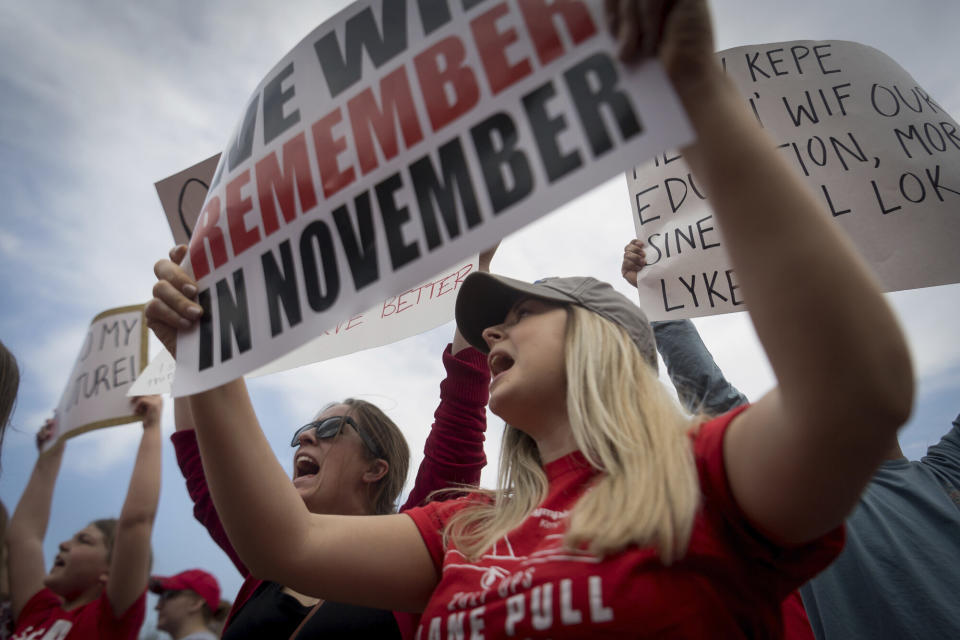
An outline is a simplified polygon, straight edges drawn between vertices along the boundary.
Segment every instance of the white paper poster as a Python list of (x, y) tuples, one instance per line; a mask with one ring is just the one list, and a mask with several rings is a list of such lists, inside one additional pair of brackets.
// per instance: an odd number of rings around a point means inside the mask
[[(469, 261), (455, 265), (442, 274), (404, 292), (397, 296), (391, 296), (366, 311), (342, 319), (335, 325), (307, 343), (247, 375), (253, 377), (278, 372), (395, 342), (437, 327), (453, 319), (456, 296), (463, 279), (477, 268), (477, 256)], [(159, 394), (171, 392), (176, 366), (174, 359), (165, 349), (161, 349), (127, 392), (128, 396)]]
[(398, 0), (367, 0), (354, 3), (308, 35), (264, 79), (242, 111), (242, 117), (221, 158), (191, 240), (188, 259), (199, 284), (206, 318), (195, 331), (180, 334), (174, 392), (176, 396), (206, 389), (257, 369), (358, 313), (437, 274), (660, 149), (689, 142), (690, 129), (661, 68), (656, 63), (627, 67), (615, 60), (616, 45), (606, 28), (600, 0), (427, 3)]
[(56, 440), (69, 438), (91, 430), (141, 420), (139, 416), (133, 414), (127, 392), (147, 362), (147, 333), (143, 316), (144, 304), (107, 310), (97, 315), (90, 325), (56, 411), (57, 431), (44, 448), (49, 448)]
[[(777, 144), (785, 159), (807, 183), (822, 204), (823, 211), (841, 225), (870, 264), (887, 292), (960, 282), (960, 130), (955, 120), (902, 68), (880, 51), (860, 44), (840, 41), (798, 41), (741, 47), (717, 53), (729, 75), (742, 92), (747, 105)], [(648, 265), (640, 273), (638, 290), (641, 304), (651, 320), (704, 316), (744, 309), (744, 301), (706, 196), (680, 155), (668, 152), (626, 174), (637, 234), (645, 242)], [(803, 265), (798, 263), (795, 278), (803, 278)]]

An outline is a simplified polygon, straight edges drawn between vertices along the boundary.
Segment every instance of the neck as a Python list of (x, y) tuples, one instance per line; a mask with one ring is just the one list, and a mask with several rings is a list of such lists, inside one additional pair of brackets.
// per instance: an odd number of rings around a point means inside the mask
[(535, 435), (531, 434), (537, 445), (542, 463), (544, 465), (549, 463), (571, 453), (579, 448), (576, 443), (569, 422), (565, 422), (560, 426), (555, 426), (545, 433)]
[(170, 634), (175, 640), (179, 640), (191, 634), (209, 630), (201, 617), (190, 617), (183, 621), (175, 631), (171, 631)]
[(901, 459), (905, 458), (905, 457), (899, 445), (899, 442), (895, 436), (885, 456), (885, 460), (894, 460)]

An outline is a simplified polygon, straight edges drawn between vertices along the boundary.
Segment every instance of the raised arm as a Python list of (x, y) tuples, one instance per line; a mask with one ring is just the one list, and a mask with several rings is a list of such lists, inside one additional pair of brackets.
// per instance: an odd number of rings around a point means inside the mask
[[(747, 398), (727, 380), (702, 340), (693, 322), (687, 319), (652, 322), (657, 348), (667, 368), (668, 374), (684, 407), (693, 414), (719, 415), (748, 402)], [(636, 287), (638, 274), (646, 264), (643, 242), (634, 238), (625, 248), (621, 272), (626, 281)]]
[[(386, 609), (417, 611), (423, 608), (438, 579), (429, 553), (412, 520), (403, 515), (379, 516), (339, 516), (310, 514), (273, 453), (260, 428), (242, 379), (189, 397), (210, 494), (232, 544), (253, 575), (285, 585), (301, 593), (332, 600)], [(199, 306), (193, 300), (197, 285), (177, 264), (183, 253), (174, 251), (171, 260), (159, 261), (154, 269), (159, 279), (147, 309), (148, 323), (170, 351), (174, 354), (176, 328), (198, 317)]]
[(229, 557), (243, 577), (247, 577), (250, 573), (231, 544), (217, 513), (210, 495), (196, 438), (193, 419), (189, 401), (185, 396), (174, 400), (174, 410), (175, 432), (171, 438), (173, 443), (178, 464), (185, 479), (189, 496), (194, 504), (194, 516), (207, 530), (213, 540)]
[(697, 133), (697, 142), (683, 153), (710, 199), (759, 336), (778, 379), (778, 386), (735, 420), (725, 437), (724, 450), (728, 479), (739, 505), (758, 528), (783, 543), (805, 543), (839, 525), (851, 510), (911, 409), (914, 385), (907, 344), (870, 271), (747, 110), (742, 97), (723, 74), (714, 56), (710, 19), (704, 0), (678, 0), (663, 18), (657, 13), (663, 2), (639, 2), (637, 14), (648, 16), (633, 29), (663, 34), (659, 54)]
[[(42, 589), (46, 571), (43, 554), (43, 543), (49, 520), (53, 492), (60, 467), (65, 446), (61, 440), (39, 456), (27, 485), (11, 518), (6, 539), (11, 601), (14, 618), (18, 617), (21, 611), (30, 598)], [(55, 424), (53, 420), (48, 420), (37, 435), (38, 450), (53, 435)]]
[[(470, 346), (456, 328), (451, 348), (442, 355), (447, 377), (440, 383), (440, 403), (434, 415), (435, 420), (424, 447), (424, 458), (419, 468), (414, 486), (401, 511), (417, 506), (423, 503), (433, 491), (464, 485), (479, 485), (481, 471), (486, 463), (484, 444), (486, 425), (486, 406), (489, 396), (490, 375), (486, 356)], [(477, 270), (487, 272), (498, 245), (480, 254)]]
[(929, 447), (926, 455), (921, 459), (921, 463), (934, 470), (947, 490), (954, 503), (960, 506), (960, 414), (952, 423), (951, 428), (941, 439), (938, 443)]
[(134, 411), (143, 418), (143, 431), (127, 493), (118, 521), (106, 590), (114, 614), (119, 617), (139, 598), (146, 588), (150, 570), (151, 556), (150, 542), (159, 499), (161, 479), (161, 457), (162, 441), (161, 426), (162, 396), (140, 396), (131, 400)]

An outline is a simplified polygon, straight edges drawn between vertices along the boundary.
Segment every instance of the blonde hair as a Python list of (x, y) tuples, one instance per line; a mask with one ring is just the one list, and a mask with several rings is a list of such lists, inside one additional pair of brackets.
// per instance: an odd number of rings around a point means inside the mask
[[(631, 545), (654, 547), (665, 566), (682, 557), (686, 551), (700, 499), (698, 476), (687, 432), (695, 421), (684, 413), (623, 329), (594, 313), (577, 306), (569, 306), (565, 340), (566, 402), (573, 436), (579, 450), (600, 474), (572, 509), (564, 543), (570, 548), (585, 547), (599, 557), (615, 553)], [(523, 432), (507, 424), (502, 444), (497, 489), (471, 491), (486, 497), (457, 512), (444, 529), (444, 544), (453, 545), (469, 559), (475, 560), (494, 543), (516, 527), (547, 497), (548, 483), (535, 441)]]

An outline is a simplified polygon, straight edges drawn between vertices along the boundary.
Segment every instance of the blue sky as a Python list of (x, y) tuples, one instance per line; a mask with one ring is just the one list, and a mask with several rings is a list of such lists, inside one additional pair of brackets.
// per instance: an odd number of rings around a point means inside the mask
[[(0, 192), (5, 196), (0, 216), (0, 336), (19, 359), (23, 375), (18, 404), (3, 447), (0, 498), (12, 511), (35, 459), (32, 434), (56, 405), (90, 318), (106, 308), (146, 301), (151, 293), (153, 264), (173, 243), (152, 183), (220, 150), (254, 88), (275, 63), (307, 33), (345, 4), (339, 1), (268, 3), (250, 1), (123, 3), (35, 0), (0, 4)], [(719, 48), (795, 39), (848, 39), (875, 46), (905, 67), (955, 119), (960, 115), (960, 90), (954, 63), (960, 52), (953, 29), (960, 18), (960, 5), (950, 0), (812, 2), (722, 0), (714, 4)], [(382, 405), (407, 432), (416, 466), (433, 411), (442, 370), (439, 357), (454, 328), (447, 326), (398, 344), (254, 381), (251, 388), (261, 421), (285, 468), (290, 466), (289, 433), (327, 401), (362, 394)], [(624, 179), (619, 176), (504, 241), (493, 268), (520, 278), (589, 274), (617, 283), (620, 251), (633, 232)], [(905, 453), (914, 459), (937, 440), (960, 410), (960, 342), (956, 338), (960, 284), (889, 295), (911, 340), (920, 386), (914, 418), (900, 437)], [(70, 442), (55, 497), (46, 548), (50, 560), (56, 544), (93, 519), (119, 512), (140, 431), (136, 425), (88, 434)], [(170, 573), (198, 565), (215, 572), (229, 598), (238, 591), (240, 577), (192, 519), (188, 498), (168, 442), (165, 450), (163, 491), (154, 539), (156, 572)], [(772, 386), (773, 377), (744, 313), (697, 321), (704, 337), (730, 379), (753, 398)], [(487, 458), (496, 461), (501, 421), (491, 416)], [(165, 409), (165, 431), (172, 432), (172, 402)], [(495, 463), (484, 474), (485, 483), (493, 482)], [(583, 211), (593, 212), (585, 225)]]

